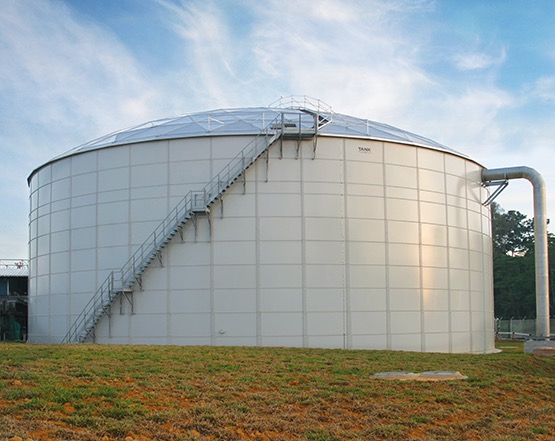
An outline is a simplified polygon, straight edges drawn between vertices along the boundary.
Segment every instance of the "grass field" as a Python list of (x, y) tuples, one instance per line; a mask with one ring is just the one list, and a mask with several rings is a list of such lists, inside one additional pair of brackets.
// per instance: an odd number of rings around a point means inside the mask
[[(143, 346), (0, 344), (0, 439), (47, 440), (336, 440), (555, 440), (555, 358), (539, 358), (522, 352), (522, 343), (500, 341), (501, 353), (488, 355), (425, 354), (408, 352), (270, 348)], [(455, 370), (469, 377), (465, 380), (434, 382), (387, 380), (371, 378), (378, 371), (409, 371), (417, 373), (430, 370)]]

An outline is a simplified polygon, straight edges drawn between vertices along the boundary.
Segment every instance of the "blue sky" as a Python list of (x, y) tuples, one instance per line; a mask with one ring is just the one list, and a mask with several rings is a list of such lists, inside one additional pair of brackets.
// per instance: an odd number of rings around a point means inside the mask
[[(553, 0), (357, 0), (198, 0), (2, 0), (0, 11), (0, 205), (0, 258), (26, 258), (28, 193), (26, 179), (31, 171), (50, 159), (78, 145), (118, 129), (169, 116), (215, 108), (265, 106), (286, 95), (307, 95), (323, 100), (337, 112), (387, 123), (423, 135), (464, 153), (488, 168), (525, 165), (538, 169), (548, 184), (548, 209), (551, 214), (555, 199), (555, 4)], [(498, 199), (503, 207), (532, 215), (532, 194), (529, 182), (513, 181)]]

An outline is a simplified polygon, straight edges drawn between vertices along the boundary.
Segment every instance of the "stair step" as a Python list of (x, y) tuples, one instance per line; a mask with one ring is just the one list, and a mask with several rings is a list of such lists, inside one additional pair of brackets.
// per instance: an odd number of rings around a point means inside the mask
[[(116, 299), (124, 293), (132, 293), (134, 285), (139, 281), (141, 276), (164, 248), (189, 220), (198, 213), (210, 213), (209, 209), (216, 201), (221, 199), (223, 195), (256, 161), (275, 141), (281, 137), (286, 138), (283, 129), (269, 138), (261, 150), (254, 155), (248, 152), (249, 156), (243, 159), (243, 169), (231, 179), (218, 183), (224, 186), (216, 195), (208, 195), (208, 199), (204, 199), (205, 205), (188, 208), (185, 207), (192, 205), (193, 199), (184, 198), (173, 213), (179, 213), (186, 210), (181, 218), (175, 221), (173, 228), (165, 236), (159, 231), (167, 231), (171, 224), (165, 221), (161, 224), (161, 228), (155, 230), (154, 234), (163, 239), (152, 253), (151, 252), (137, 269), (124, 267), (122, 269), (123, 274), (129, 274), (129, 271), (134, 272), (124, 283), (122, 289), (100, 290), (94, 296), (103, 296), (107, 293), (108, 302), (92, 308), (84, 310), (84, 319), (87, 324), (81, 323), (81, 332), (72, 331), (72, 337), (68, 337), (68, 341), (75, 341), (84, 342), (93, 336), (95, 327), (99, 323), (103, 316), (109, 314), (111, 306)], [(299, 132), (291, 135), (292, 139), (305, 138), (311, 134)], [(229, 167), (235, 167), (239, 164), (231, 162)], [(148, 250), (151, 246), (151, 242), (145, 245)]]

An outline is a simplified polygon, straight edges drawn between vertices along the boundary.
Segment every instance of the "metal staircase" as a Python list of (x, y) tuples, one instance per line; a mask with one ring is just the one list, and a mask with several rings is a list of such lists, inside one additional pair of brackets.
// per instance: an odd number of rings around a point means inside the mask
[[(221, 197), (231, 185), (241, 177), (252, 164), (278, 140), (289, 139), (298, 139), (297, 153), (301, 140), (314, 138), (313, 145), (314, 153), (316, 146), (316, 137), (320, 128), (329, 122), (329, 119), (323, 118), (317, 113), (303, 109), (304, 117), (309, 117), (313, 123), (307, 124), (306, 118), (299, 116), (298, 123), (286, 117), (286, 110), (273, 120), (219, 173), (201, 191), (190, 191), (175, 207), (146, 240), (133, 254), (121, 269), (111, 272), (79, 315), (72, 324), (62, 343), (82, 343), (94, 337), (94, 331), (99, 321), (106, 315), (110, 316), (110, 310), (114, 301), (122, 296), (129, 296), (133, 291), (135, 284), (141, 284), (141, 276), (155, 259), (160, 258), (163, 250), (176, 234), (181, 234), (185, 224), (199, 213), (208, 213), (211, 205)], [(283, 152), (281, 143), (279, 152)]]

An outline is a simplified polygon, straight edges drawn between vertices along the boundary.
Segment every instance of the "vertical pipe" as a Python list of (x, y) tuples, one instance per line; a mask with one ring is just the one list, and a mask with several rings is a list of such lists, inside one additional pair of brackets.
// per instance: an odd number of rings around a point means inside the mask
[(535, 259), (536, 295), (536, 336), (549, 339), (550, 335), (549, 290), (548, 245), (547, 224), (546, 191), (545, 183), (541, 175), (534, 169), (527, 167), (511, 167), (497, 169), (483, 170), (482, 175), (483, 182), (505, 179), (516, 179), (523, 178), (529, 180), (533, 186), (534, 212)]

